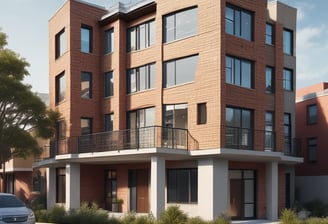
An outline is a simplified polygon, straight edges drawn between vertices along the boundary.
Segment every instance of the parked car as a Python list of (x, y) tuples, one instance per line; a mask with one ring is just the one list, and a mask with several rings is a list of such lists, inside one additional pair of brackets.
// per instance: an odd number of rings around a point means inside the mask
[(23, 224), (35, 224), (35, 216), (32, 210), (26, 207), (26, 205), (14, 195), (12, 194), (4, 193), (0, 193), (0, 224), (16, 223)]

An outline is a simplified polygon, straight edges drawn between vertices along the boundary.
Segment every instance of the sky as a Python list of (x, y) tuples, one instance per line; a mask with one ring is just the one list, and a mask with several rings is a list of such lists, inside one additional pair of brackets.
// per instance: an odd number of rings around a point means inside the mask
[[(8, 48), (16, 52), (30, 63), (29, 71), (30, 75), (25, 79), (26, 83), (31, 84), (33, 92), (48, 93), (48, 21), (63, 4), (66, 0), (0, 0), (0, 30), (8, 35)], [(300, 88), (321, 82), (328, 81), (328, 61), (325, 56), (328, 52), (328, 15), (327, 11), (328, 7), (328, 0), (279, 0), (282, 2), (298, 9), (296, 51), (297, 62), (296, 77), (296, 88)], [(102, 6), (107, 8), (117, 3), (118, 0), (84, 0), (87, 2)], [(119, 0), (123, 3), (129, 3), (139, 0)], [(255, 0), (259, 2), (264, 0)]]

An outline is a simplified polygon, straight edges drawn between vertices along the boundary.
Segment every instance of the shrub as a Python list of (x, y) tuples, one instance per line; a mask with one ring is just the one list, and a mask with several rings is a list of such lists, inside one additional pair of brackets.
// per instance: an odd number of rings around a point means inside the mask
[(75, 210), (71, 210), (68, 214), (66, 218), (65, 223), (69, 223), (90, 224), (107, 224), (109, 219), (108, 215), (108, 211), (103, 210), (98, 208), (97, 204), (93, 203), (90, 205), (87, 203), (82, 203), (81, 207), (80, 208)]
[(285, 209), (282, 211), (281, 220), (282, 224), (298, 224), (301, 222), (298, 219), (296, 214), (294, 210), (290, 209)]
[(188, 218), (186, 214), (182, 211), (180, 210), (178, 206), (171, 206), (167, 208), (167, 210), (162, 213), (161, 214), (158, 221), (159, 224), (184, 224), (187, 222)]
[(192, 217), (194, 218), (189, 218), (187, 222), (185, 223), (188, 224), (207, 224), (210, 222), (205, 221), (199, 217)]
[(320, 199), (314, 199), (314, 200), (307, 203), (303, 206), (310, 212), (310, 216), (313, 217), (327, 217), (328, 215), (328, 205), (323, 203)]
[(231, 222), (230, 218), (227, 214), (223, 213), (218, 217), (218, 218), (213, 221), (213, 224), (230, 224)]

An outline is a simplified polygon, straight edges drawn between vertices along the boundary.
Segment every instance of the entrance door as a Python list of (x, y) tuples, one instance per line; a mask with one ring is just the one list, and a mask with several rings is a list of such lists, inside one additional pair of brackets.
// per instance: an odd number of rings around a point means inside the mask
[(148, 213), (149, 211), (149, 174), (148, 170), (129, 170), (129, 180), (130, 202), (130, 211), (134, 211), (138, 213)]
[(242, 216), (242, 180), (240, 179), (231, 179), (230, 182), (230, 214), (231, 218), (236, 219), (240, 219)]
[(256, 214), (255, 215), (256, 209), (255, 190), (256, 182), (255, 184), (256, 176), (254, 170), (229, 170), (230, 188), (230, 210), (229, 214), (232, 219), (248, 219), (255, 218)]

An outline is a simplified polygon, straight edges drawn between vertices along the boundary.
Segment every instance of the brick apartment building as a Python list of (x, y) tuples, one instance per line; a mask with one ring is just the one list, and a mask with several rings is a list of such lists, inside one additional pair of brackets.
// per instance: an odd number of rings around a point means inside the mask
[(263, 218), (275, 220), (282, 208), (291, 206), (294, 200), (294, 165), (302, 162), (302, 158), (297, 157), (295, 139), (295, 55), (296, 9), (278, 2), (243, 0), (181, 0), (177, 1), (159, 0), (145, 0), (138, 3), (126, 5), (120, 3), (108, 9), (77, 0), (68, 0), (49, 21), (49, 61), (50, 107), (62, 112), (62, 119), (59, 123), (57, 136), (51, 143), (49, 156), (34, 164), (35, 168), (47, 167), (47, 198), (48, 208), (62, 202), (67, 209), (78, 207), (82, 201), (95, 202), (101, 207), (113, 212), (119, 210), (118, 200), (123, 199), (122, 212), (152, 213), (156, 218), (167, 206), (177, 205), (191, 216), (200, 216), (206, 219), (212, 219), (225, 212), (235, 219), (250, 219)]
[(302, 154), (304, 157), (304, 163), (297, 166), (296, 169), (296, 185), (297, 199), (304, 203), (308, 202), (315, 199), (319, 199), (328, 204), (328, 196), (326, 192), (328, 184), (328, 153), (326, 149), (327, 148), (328, 124), (328, 83), (325, 82), (303, 88), (297, 90), (296, 95), (296, 136), (302, 141)]

